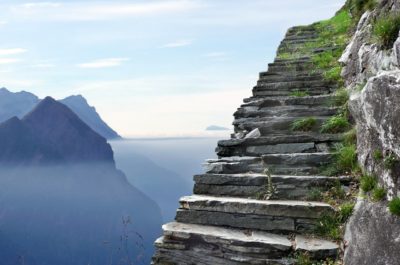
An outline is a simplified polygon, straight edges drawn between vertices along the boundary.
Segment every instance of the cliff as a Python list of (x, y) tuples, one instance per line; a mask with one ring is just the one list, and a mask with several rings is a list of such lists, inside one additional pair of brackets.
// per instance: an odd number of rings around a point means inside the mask
[(400, 219), (395, 215), (400, 213), (399, 184), (399, 135), (398, 111), (400, 41), (398, 37), (400, 28), (399, 3), (393, 0), (349, 0), (333, 18), (310, 25), (290, 28), (280, 45), (274, 62), (268, 65), (268, 71), (262, 72), (250, 98), (245, 99), (234, 115), (234, 132), (231, 139), (220, 141), (216, 150), (219, 159), (205, 161), (205, 174), (195, 175), (194, 195), (181, 198), (175, 221), (163, 226), (164, 235), (155, 242), (157, 250), (153, 258), (153, 264), (327, 264), (398, 264)]
[(0, 253), (1, 264), (57, 264), (61, 265), (78, 264), (102, 264), (107, 259), (119, 264), (134, 260), (141, 264), (149, 263), (152, 251), (152, 245), (161, 224), (161, 214), (158, 205), (140, 191), (129, 184), (125, 175), (115, 167), (113, 151), (107, 141), (88, 126), (70, 108), (47, 96), (33, 110), (21, 119), (14, 117), (0, 125), (0, 207), (1, 211), (0, 222), (0, 246), (8, 245)]

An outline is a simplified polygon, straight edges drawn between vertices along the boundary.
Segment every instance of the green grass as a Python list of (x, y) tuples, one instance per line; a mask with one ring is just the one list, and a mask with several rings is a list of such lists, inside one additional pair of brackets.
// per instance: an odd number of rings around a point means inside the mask
[(321, 133), (340, 133), (345, 131), (350, 128), (350, 124), (346, 117), (345, 117), (342, 115), (338, 115), (330, 118), (323, 123), (321, 129)]
[(305, 91), (295, 90), (296, 91), (292, 91), (289, 95), (289, 96), (298, 97), (304, 97), (309, 96), (309, 93)]
[(307, 200), (312, 201), (319, 201), (323, 200), (323, 194), (321, 189), (317, 188), (313, 188), (310, 190), (309, 191), (307, 195)]
[(368, 10), (372, 10), (376, 6), (377, 2), (374, 0), (351, 0), (353, 1), (348, 1), (347, 5), (353, 12), (357, 17), (360, 17), (364, 12)]
[(376, 186), (377, 184), (377, 180), (375, 176), (369, 175), (362, 175), (360, 179), (360, 186), (361, 190), (365, 192), (369, 192), (373, 190)]
[(354, 202), (343, 203), (339, 208), (338, 215), (338, 221), (341, 223), (345, 223), (351, 216), (353, 212), (355, 204)]
[(394, 168), (393, 167), (398, 163), (398, 158), (393, 154), (391, 154), (387, 156), (384, 159), (384, 166), (385, 168), (390, 170)]
[(379, 162), (383, 160), (383, 156), (382, 151), (378, 150), (374, 150), (373, 155), (373, 159), (377, 162)]
[(373, 26), (373, 35), (377, 42), (385, 49), (389, 49), (393, 47), (393, 45), (397, 38), (399, 34), (400, 26), (400, 13), (393, 13), (389, 15), (385, 15), (381, 17), (376, 20)]
[(309, 254), (310, 253), (304, 252), (300, 253), (297, 253), (295, 256), (295, 264), (298, 265), (313, 265), (315, 264), (312, 260)]
[(395, 215), (400, 216), (400, 198), (398, 197), (395, 198), (389, 202), (389, 209), (391, 213)]
[(296, 120), (292, 123), (291, 128), (292, 131), (310, 131), (314, 128), (317, 123), (317, 122), (316, 118), (312, 117), (307, 117), (309, 118), (304, 118)]
[(332, 105), (337, 107), (346, 105), (349, 99), (349, 95), (348, 91), (344, 88), (337, 89), (332, 100)]
[(342, 67), (340, 66), (335, 66), (330, 69), (324, 72), (324, 76), (325, 80), (332, 82), (335, 82), (339, 84), (342, 84), (343, 82), (341, 75)]
[(341, 173), (351, 173), (357, 166), (358, 165), (357, 160), (357, 150), (355, 145), (350, 145), (338, 144), (336, 147), (336, 151), (335, 155), (336, 165), (337, 170)]
[(339, 240), (342, 238), (343, 230), (343, 226), (348, 220), (352, 214), (355, 206), (354, 202), (346, 202), (339, 206), (337, 211), (335, 214), (327, 215), (322, 216), (318, 221), (318, 224), (315, 229), (315, 233), (320, 236), (328, 238), (334, 240)]
[(386, 196), (387, 192), (386, 192), (385, 188), (376, 186), (372, 191), (372, 200), (376, 202), (379, 201), (383, 200)]
[(338, 220), (337, 216), (333, 215), (325, 215), (318, 219), (318, 224), (315, 229), (315, 233), (320, 236), (329, 238), (335, 240), (340, 240), (342, 236), (342, 234)]
[(357, 131), (355, 127), (353, 127), (353, 128), (345, 133), (344, 132), (343, 139), (343, 143), (346, 145), (356, 145), (357, 143)]

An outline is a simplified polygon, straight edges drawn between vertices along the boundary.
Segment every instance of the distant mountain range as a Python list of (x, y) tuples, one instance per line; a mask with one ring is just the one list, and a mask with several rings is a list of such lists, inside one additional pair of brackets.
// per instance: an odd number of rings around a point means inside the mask
[(13, 117), (0, 124), (0, 249), (6, 244), (6, 251), (0, 251), (1, 264), (51, 265), (90, 264), (103, 264), (113, 259), (113, 264), (128, 264), (124, 261), (135, 261), (135, 264), (149, 264), (153, 249), (153, 241), (159, 236), (162, 217), (158, 205), (128, 182), (125, 174), (116, 168), (112, 149), (105, 139), (83, 121), (68, 107), (50, 97), (46, 97), (33, 107), (31, 111), (21, 118)]
[[(88, 104), (87, 100), (82, 95), (71, 96), (59, 101), (71, 109), (79, 118), (100, 135), (107, 139), (112, 139), (121, 138), (116, 132), (105, 123), (96, 111), (96, 109)], [(5, 88), (0, 88), (0, 123), (9, 119), (15, 116), (21, 118), (31, 111), (41, 100), (35, 95), (25, 91), (13, 93)]]
[(206, 129), (206, 131), (226, 131), (230, 129), (225, 127), (214, 125), (210, 125), (212, 126), (208, 126)]

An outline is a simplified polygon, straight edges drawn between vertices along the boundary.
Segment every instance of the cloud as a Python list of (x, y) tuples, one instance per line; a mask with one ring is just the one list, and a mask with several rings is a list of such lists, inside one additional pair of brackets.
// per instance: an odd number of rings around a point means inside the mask
[(31, 66), (34, 68), (51, 68), (55, 67), (55, 65), (51, 63), (38, 63), (40, 64), (35, 64)]
[(11, 64), (16, 63), (21, 61), (20, 59), (14, 58), (0, 58), (0, 65), (5, 64)]
[(29, 3), (15, 6), (12, 8), (12, 12), (19, 17), (26, 19), (45, 20), (68, 21), (85, 21), (102, 20), (117, 19), (125, 17), (148, 16), (157, 16), (163, 14), (182, 12), (198, 8), (200, 5), (197, 0), (175, 0), (161, 1), (156, 1), (137, 3), (103, 3), (99, 2), (95, 3), (80, 2), (76, 3), (64, 3), (64, 4), (49, 2)]
[(175, 48), (187, 46), (191, 45), (193, 42), (193, 40), (179, 40), (174, 42), (168, 43), (162, 46), (164, 48)]
[(0, 49), (0, 56), (4, 56), (13, 55), (19, 54), (27, 52), (27, 50), (26, 49), (18, 48), (12, 48), (8, 49)]
[(104, 58), (106, 59), (101, 59), (90, 62), (78, 64), (78, 67), (83, 68), (104, 68), (120, 66), (123, 62), (129, 61), (129, 58)]
[(34, 8), (45, 8), (52, 7), (50, 8), (60, 7), (61, 5), (61, 3), (47, 2), (39, 2), (35, 3), (31, 2), (33, 3), (26, 3), (21, 5), (21, 7), (29, 9)]

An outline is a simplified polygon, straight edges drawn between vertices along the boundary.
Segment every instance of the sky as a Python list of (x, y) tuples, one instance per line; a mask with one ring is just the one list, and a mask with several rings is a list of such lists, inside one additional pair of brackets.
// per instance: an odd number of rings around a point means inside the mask
[(290, 26), (310, 23), (331, 17), (343, 5), (344, 0), (144, 0), (85, 1), (81, 0), (37, 1), (0, 0), (0, 34), (2, 38), (0, 45), (0, 87), (6, 87), (12, 91), (24, 90), (34, 93), (40, 97), (51, 96), (58, 99), (71, 95), (81, 94), (94, 106), (106, 122), (124, 137), (151, 137), (204, 135), (206, 126), (215, 125), (230, 127), (233, 120), (232, 115), (246, 97), (250, 97), (252, 87), (256, 84), (258, 73), (267, 69), (267, 64), (273, 61), (277, 46)]

